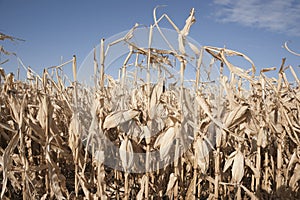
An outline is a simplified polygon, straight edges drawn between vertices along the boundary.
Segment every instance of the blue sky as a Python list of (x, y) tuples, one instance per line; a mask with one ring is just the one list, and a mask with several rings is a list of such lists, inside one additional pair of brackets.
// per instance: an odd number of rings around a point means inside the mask
[[(269, 67), (280, 67), (282, 57), (287, 57), (286, 65), (293, 65), (296, 71), (300, 76), (300, 58), (289, 53), (281, 47), (285, 41), (290, 41), (290, 48), (300, 53), (300, 1), (296, 0), (216, 0), (209, 1), (195, 0), (180, 1), (176, 0), (128, 0), (124, 1), (110, 0), (97, 1), (57, 0), (45, 1), (29, 0), (25, 1), (17, 0), (0, 0), (0, 32), (23, 39), (27, 41), (14, 43), (0, 42), (7, 50), (16, 52), (26, 66), (30, 66), (36, 71), (41, 73), (43, 68), (60, 64), (62, 55), (64, 60), (70, 60), (75, 53), (79, 65), (87, 55), (99, 42), (101, 38), (108, 38), (115, 34), (129, 29), (136, 23), (148, 25), (153, 23), (152, 10), (158, 5), (167, 5), (167, 7), (159, 8), (157, 14), (167, 13), (178, 26), (182, 28), (191, 8), (195, 8), (196, 23), (191, 27), (190, 36), (202, 45), (224, 47), (242, 52), (249, 56), (254, 62), (258, 69)], [(16, 64), (11, 56), (11, 61), (2, 67), (7, 71), (16, 71)], [(162, 27), (171, 27), (166, 23), (162, 23)], [(1, 61), (5, 60), (2, 55)]]

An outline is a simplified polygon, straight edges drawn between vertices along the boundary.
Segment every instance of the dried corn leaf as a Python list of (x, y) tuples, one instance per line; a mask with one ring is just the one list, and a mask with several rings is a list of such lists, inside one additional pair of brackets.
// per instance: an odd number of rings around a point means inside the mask
[(287, 172), (288, 174), (291, 169), (292, 171), (292, 169), (297, 162), (299, 162), (299, 157), (297, 156), (297, 152), (295, 151), (292, 155), (287, 167)]
[(189, 33), (191, 27), (194, 22), (195, 24), (194, 9), (195, 8), (192, 8), (189, 16), (186, 20), (186, 23), (184, 27), (178, 34), (178, 42), (179, 52), (183, 55), (187, 54), (185, 53), (186, 37)]
[(145, 185), (147, 177), (148, 176), (144, 175), (143, 176), (141, 180), (141, 186), (139, 191), (136, 197), (137, 200), (143, 200), (144, 199), (144, 195)]
[(193, 7), (190, 12), (190, 14), (188, 18), (187, 17), (186, 22), (184, 27), (180, 32), (183, 36), (187, 36), (189, 33), (191, 27), (195, 22), (196, 20), (194, 14), (195, 16), (195, 10)]
[(171, 173), (169, 177), (169, 181), (167, 185), (167, 189), (166, 192), (168, 195), (171, 200), (172, 198), (173, 192), (175, 184), (177, 181), (177, 176), (173, 173)]
[[(85, 195), (86, 199), (91, 199), (90, 194), (89, 188), (89, 184), (88, 183), (82, 175), (80, 175), (79, 178), (79, 180), (81, 187), (82, 188)], [(106, 199), (105, 196), (102, 196), (101, 199)]]
[(226, 119), (225, 124), (225, 126), (229, 128), (230, 127), (235, 125), (236, 123), (241, 122), (241, 120), (245, 115), (248, 109), (248, 106), (241, 106), (243, 105), (236, 107), (235, 109), (231, 111)]
[(197, 47), (197, 46), (192, 43), (188, 42), (189, 47), (190, 47), (197, 57), (198, 56), (200, 55), (200, 51)]
[(297, 183), (300, 179), (300, 165), (298, 162), (295, 167), (294, 172), (291, 178), (290, 177), (289, 186), (293, 189), (291, 190), (295, 190), (295, 188), (296, 188), (298, 184)]
[(227, 130), (225, 126), (219, 121), (214, 117), (213, 117), (211, 112), (211, 108), (209, 104), (207, 102), (203, 97), (198, 95), (196, 98), (197, 103), (199, 104), (204, 111), (205, 115), (206, 113), (207, 115), (216, 125), (222, 129)]
[(246, 55), (239, 52), (227, 49), (214, 47), (204, 46), (206, 47), (203, 47), (206, 51), (218, 59), (222, 62), (226, 64), (226, 65), (232, 73), (237, 75), (247, 80), (252, 83), (254, 83), (254, 79), (248, 75), (246, 71), (240, 68), (235, 66), (228, 61), (226, 57), (226, 55), (233, 56), (240, 56), (247, 60), (252, 66), (252, 73), (253, 77), (256, 71), (256, 68), (252, 60), (247, 56)]
[(234, 160), (235, 156), (237, 153), (237, 151), (235, 151), (231, 153), (227, 159), (226, 158), (225, 164), (223, 168), (223, 172), (226, 172), (227, 170), (232, 164)]
[(19, 135), (17, 132), (11, 139), (9, 143), (4, 152), (3, 157), (3, 172), (2, 187), (1, 196), (0, 194), (1, 199), (3, 198), (7, 185), (8, 178), (8, 174), (11, 167), (12, 158), (11, 156), (13, 152), (19, 141)]
[[(144, 137), (146, 141), (146, 144), (150, 144), (151, 140), (151, 133), (149, 128), (147, 127), (149, 126), (143, 126), (142, 129), (143, 134), (141, 136), (141, 141)], [(157, 147), (156, 145), (155, 148)]]
[(240, 187), (244, 189), (243, 190), (247, 193), (247, 195), (251, 197), (251, 200), (258, 200), (259, 198), (252, 192), (243, 185), (241, 183)]
[(300, 54), (295, 52), (288, 47), (288, 43), (287, 40), (284, 44), (284, 48), (289, 52), (294, 55), (299, 56), (300, 56)]

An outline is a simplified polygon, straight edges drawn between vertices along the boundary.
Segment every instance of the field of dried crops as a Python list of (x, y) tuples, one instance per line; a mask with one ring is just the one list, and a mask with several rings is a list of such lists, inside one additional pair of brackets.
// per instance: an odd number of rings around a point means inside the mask
[[(70, 84), (65, 84), (61, 66), (45, 69), (41, 76), (28, 69), (26, 80), (20, 81), (11, 73), (6, 73), (0, 67), (0, 185), (1, 199), (236, 199), (300, 199), (300, 82), (292, 66), (286, 66), (284, 58), (280, 67), (260, 70), (259, 75), (255, 75), (256, 67), (246, 55), (228, 49), (205, 46), (199, 49), (192, 47), (199, 54), (193, 87), (185, 87), (184, 82), (185, 63), (184, 46), (180, 46), (180, 51), (166, 51), (158, 53), (160, 49), (144, 49), (129, 43), (131, 51), (122, 68), (122, 73), (119, 79), (115, 79), (105, 73), (100, 58), (99, 68), (95, 64), (95, 80), (96, 86), (91, 89), (77, 82), (76, 57), (71, 60), (74, 76)], [(218, 90), (200, 80), (201, 56), (205, 51), (219, 67), (220, 71)], [(145, 56), (144, 65), (148, 78), (143, 82), (136, 82), (129, 78), (126, 69), (129, 56)], [(178, 84), (165, 85), (167, 68), (172, 62), (170, 57), (175, 57), (180, 64)], [(228, 61), (228, 56), (242, 56), (253, 66), (247, 71), (236, 66)], [(157, 83), (150, 82), (149, 68), (155, 66), (157, 73)], [(270, 78), (265, 74), (273, 70), (278, 70), (278, 78)], [(187, 32), (194, 19), (191, 12), (185, 27)], [(107, 138), (120, 151), (112, 151), (106, 142)], [(288, 81), (286, 71), (292, 74), (293, 82)], [(161, 159), (174, 161), (165, 166)], [(151, 157), (150, 152), (158, 152), (157, 157)], [(138, 158), (133, 157), (138, 153), (145, 155)], [(121, 162), (107, 162), (119, 158)], [(136, 159), (143, 163), (139, 167)], [(222, 73), (225, 68), (229, 73)]]

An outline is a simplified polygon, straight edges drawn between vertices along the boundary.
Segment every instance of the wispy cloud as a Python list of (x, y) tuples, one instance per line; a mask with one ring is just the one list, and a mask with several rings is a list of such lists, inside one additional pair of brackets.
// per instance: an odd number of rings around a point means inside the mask
[(216, 10), (216, 16), (218, 21), (225, 22), (232, 22), (240, 24), (246, 26), (262, 28), (270, 31), (282, 33), (295, 36), (300, 36), (300, 1), (296, 0), (213, 0)]

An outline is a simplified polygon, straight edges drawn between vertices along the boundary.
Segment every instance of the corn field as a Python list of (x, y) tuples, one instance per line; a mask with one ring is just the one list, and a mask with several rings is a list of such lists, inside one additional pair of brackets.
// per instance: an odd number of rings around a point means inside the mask
[[(149, 30), (149, 48), (140, 47), (129, 41), (138, 25), (134, 26), (125, 37), (111, 45), (124, 41), (130, 50), (120, 69), (119, 77), (115, 78), (105, 72), (105, 60), (108, 48), (101, 39), (99, 61), (94, 56), (94, 84), (92, 88), (80, 83), (78, 79), (76, 56), (61, 65), (48, 68), (40, 75), (27, 67), (27, 79), (22, 81), (0, 68), (0, 199), (247, 199), (300, 199), (300, 82), (296, 70), (282, 59), (282, 66), (262, 69), (258, 73), (252, 60), (242, 53), (224, 48), (205, 46), (199, 47), (187, 42), (186, 38), (195, 19), (193, 8), (183, 29), (179, 29), (171, 19), (165, 14), (158, 19), (154, 8), (154, 23)], [(178, 34), (178, 49), (170, 48), (166, 50), (151, 48), (152, 30), (156, 30), (162, 34), (159, 23), (165, 17)], [(202, 71), (204, 55), (209, 56), (213, 65), (217, 66), (220, 73), (217, 82), (202, 81), (201, 77), (210, 73)], [(192, 62), (186, 53), (188, 47), (194, 52), (195, 76), (190, 87), (186, 85), (187, 62)], [(252, 67), (246, 70), (238, 67), (229, 61), (230, 56), (243, 57)], [(145, 73), (144, 80), (138, 80), (137, 71), (128, 71), (128, 65)], [(178, 67), (177, 81), (171, 83), (172, 67)], [(72, 66), (73, 78), (69, 78), (64, 74), (63, 69)], [(267, 76), (270, 71), (277, 71), (277, 78)], [(291, 74), (292, 81), (286, 77), (287, 72)], [(154, 73), (156, 82), (150, 80)], [(285, 45), (287, 51), (296, 54)], [(1, 36), (1, 40), (14, 38), (9, 38)]]

